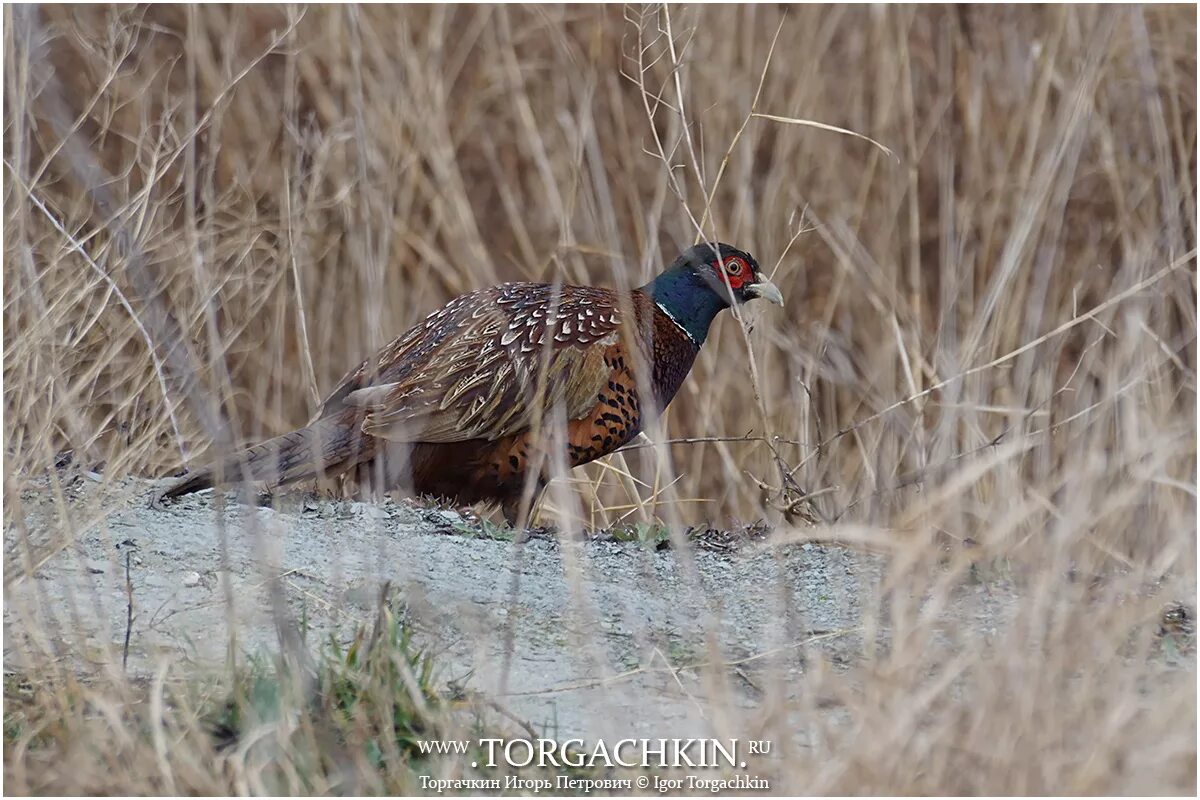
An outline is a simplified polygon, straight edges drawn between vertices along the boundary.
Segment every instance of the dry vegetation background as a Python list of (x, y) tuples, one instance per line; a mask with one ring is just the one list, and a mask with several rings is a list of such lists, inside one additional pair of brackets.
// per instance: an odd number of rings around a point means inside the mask
[[(893, 646), (857, 667), (858, 688), (843, 697), (864, 733), (793, 758), (798, 791), (972, 792), (1194, 791), (1195, 662), (1174, 673), (1154, 666), (1162, 605), (1194, 594), (1196, 447), (1196, 9), (1189, 7), (758, 7), (362, 7), (6, 7), (4, 83), (4, 408), (6, 525), (19, 511), (19, 490), (67, 450), (107, 476), (164, 475), (226, 435), (252, 441), (302, 424), (345, 369), (457, 293), (502, 280), (531, 279), (639, 286), (703, 231), (754, 252), (789, 299), (785, 311), (749, 309), (749, 337), (731, 317), (722, 321), (667, 418), (670, 436), (733, 438), (671, 446), (672, 469), (645, 450), (574, 475), (583, 522), (606, 524), (633, 507), (672, 522), (773, 519), (808, 490), (828, 532), (897, 554), (890, 578), (907, 599), (890, 605)], [(933, 625), (916, 600), (938, 596), (981, 564), (1020, 584), (1028, 598), (995, 648), (947, 666), (924, 650)], [(750, 112), (851, 128), (892, 148), (895, 159), (863, 140)], [(779, 535), (812, 535), (792, 514)], [(754, 351), (764, 423), (745, 354)]]

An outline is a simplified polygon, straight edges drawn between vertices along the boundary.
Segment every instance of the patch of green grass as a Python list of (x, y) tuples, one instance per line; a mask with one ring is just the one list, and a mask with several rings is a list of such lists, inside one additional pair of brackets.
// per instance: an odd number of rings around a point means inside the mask
[(343, 645), (331, 636), (319, 652), (312, 669), (294, 666), (282, 659), (250, 658), (247, 667), (235, 673), (232, 695), (209, 718), (219, 746), (236, 744), (247, 730), (282, 719), (288, 707), (301, 707), (307, 712), (309, 723), (331, 735), (340, 743), (361, 749), (375, 766), (388, 753), (406, 760), (422, 758), (417, 749), (417, 741), (438, 736), (435, 718), (446, 704), (438, 692), (432, 654), (414, 644), (412, 630), (388, 604), (382, 603), (373, 629), (361, 628), (349, 645)]
[(617, 541), (626, 542), (635, 542), (649, 549), (655, 550), (670, 547), (670, 531), (664, 524), (639, 522), (630, 524), (613, 527), (609, 532)]
[(510, 542), (515, 541), (516, 531), (511, 527), (494, 523), (486, 519), (479, 519), (477, 523), (471, 524), (466, 522), (449, 524), (448, 530), (469, 538), (494, 540)]
[(683, 640), (671, 635), (665, 654), (671, 665), (677, 668), (693, 666), (703, 660), (704, 649), (702, 643)]
[[(255, 791), (271, 794), (413, 794), (420, 789), (420, 776), (447, 767), (447, 760), (470, 762), (471, 754), (424, 754), (418, 744), (425, 740), (466, 739), (506, 735), (483, 705), (460, 691), (441, 691), (433, 654), (416, 643), (402, 611), (381, 600), (374, 624), (361, 627), (348, 644), (331, 638), (314, 653), (258, 654), (220, 675), (184, 674), (162, 687), (150, 681), (110, 680), (105, 675), (41, 677), (6, 674), (4, 730), (6, 766), (19, 760), (30, 793), (73, 794), (155, 794), (170, 788), (157, 783), (163, 763), (170, 764), (182, 794), (236, 794), (238, 773), (207, 768), (219, 756), (254, 774)], [(83, 743), (106, 740), (107, 748), (90, 748)], [(71, 769), (62, 768), (67, 753), (74, 754)]]
[(33, 685), (23, 677), (15, 674), (5, 674), (4, 679), (4, 696), (3, 733), (5, 742), (15, 741), (23, 735), (26, 731), (28, 720), (26, 708), (34, 702), (35, 692)]

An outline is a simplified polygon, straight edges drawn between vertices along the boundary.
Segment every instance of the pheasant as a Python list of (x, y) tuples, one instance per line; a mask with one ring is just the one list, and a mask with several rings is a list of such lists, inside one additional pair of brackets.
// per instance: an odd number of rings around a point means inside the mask
[(347, 373), (309, 424), (183, 475), (156, 497), (155, 502), (212, 487), (228, 479), (278, 484), (350, 473), (370, 487), (397, 488), (448, 499), (462, 505), (497, 503), (512, 526), (528, 512), (548, 480), (551, 466), (563, 455), (571, 468), (615, 452), (639, 434), (651, 416), (664, 411), (688, 374), (718, 313), (734, 304), (758, 297), (782, 306), (782, 294), (762, 273), (752, 255), (720, 242), (692, 246), (646, 286), (624, 292), (596, 287), (519, 282), (482, 289), (457, 297)]

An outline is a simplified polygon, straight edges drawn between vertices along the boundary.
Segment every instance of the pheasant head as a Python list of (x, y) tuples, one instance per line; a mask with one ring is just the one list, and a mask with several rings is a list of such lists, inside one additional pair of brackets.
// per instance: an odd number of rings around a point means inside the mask
[(650, 295), (658, 306), (686, 331), (697, 347), (704, 343), (712, 322), (718, 313), (736, 303), (743, 303), (755, 298), (762, 298), (782, 307), (784, 301), (779, 289), (762, 275), (758, 263), (750, 254), (723, 243), (700, 243), (683, 252), (670, 267), (642, 289)]

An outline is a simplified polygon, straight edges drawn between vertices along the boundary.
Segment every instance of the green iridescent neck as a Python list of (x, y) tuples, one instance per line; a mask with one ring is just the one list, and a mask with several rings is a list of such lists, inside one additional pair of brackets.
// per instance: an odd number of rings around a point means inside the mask
[(698, 347), (704, 343), (712, 323), (719, 312), (727, 308), (726, 303), (704, 283), (703, 279), (689, 267), (671, 269), (659, 275), (644, 288), (660, 308), (671, 317), (683, 328)]

